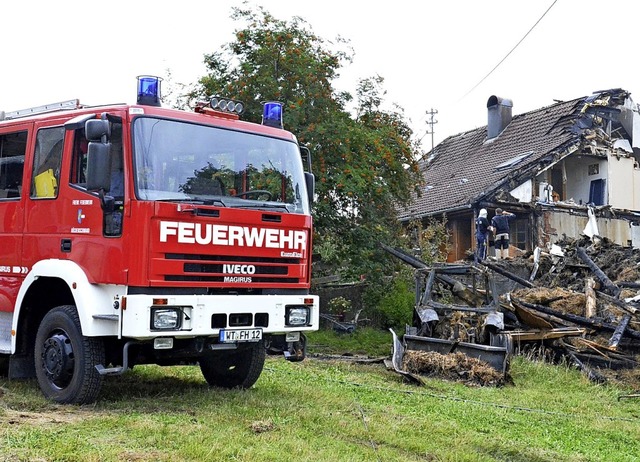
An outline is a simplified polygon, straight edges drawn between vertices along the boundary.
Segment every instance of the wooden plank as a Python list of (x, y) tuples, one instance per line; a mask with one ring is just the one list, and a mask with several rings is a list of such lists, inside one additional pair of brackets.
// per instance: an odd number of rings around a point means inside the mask
[(513, 340), (520, 341), (527, 341), (551, 339), (561, 338), (569, 336), (583, 336), (587, 329), (579, 328), (555, 328), (557, 329), (539, 330), (515, 331), (503, 332), (503, 334), (510, 336)]
[(595, 317), (597, 312), (596, 308), (597, 304), (596, 302), (595, 287), (595, 280), (592, 278), (587, 278), (585, 285), (585, 292), (586, 300), (585, 311), (585, 315), (587, 318), (591, 318)]

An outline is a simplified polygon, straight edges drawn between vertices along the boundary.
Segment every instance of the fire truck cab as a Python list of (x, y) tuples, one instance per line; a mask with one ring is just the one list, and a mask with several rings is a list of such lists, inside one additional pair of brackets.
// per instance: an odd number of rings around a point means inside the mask
[(307, 150), (299, 146), (294, 135), (282, 129), (282, 104), (266, 103), (262, 125), (239, 120), (242, 103), (217, 97), (191, 112), (162, 108), (159, 101), (160, 79), (144, 75), (138, 79), (138, 104), (83, 107), (77, 100), (0, 114), (0, 370), (11, 378), (36, 377), (45, 396), (59, 403), (90, 403), (97, 399), (105, 375), (119, 375), (137, 364), (198, 364), (208, 384), (221, 388), (249, 388), (259, 379), (267, 352), (283, 354), (289, 360), (303, 360), (305, 352), (305, 332), (318, 330), (318, 296), (310, 295), (312, 219), (309, 211), (315, 185)]

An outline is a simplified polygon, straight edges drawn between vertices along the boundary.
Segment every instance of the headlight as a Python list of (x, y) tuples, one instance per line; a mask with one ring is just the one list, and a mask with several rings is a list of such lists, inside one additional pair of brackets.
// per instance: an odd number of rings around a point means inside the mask
[(180, 329), (182, 322), (182, 310), (179, 308), (157, 308), (151, 307), (151, 330), (175, 330)]
[(308, 307), (300, 306), (296, 306), (292, 307), (286, 307), (286, 316), (285, 320), (287, 326), (301, 326), (309, 324), (310, 313), (310, 309)]

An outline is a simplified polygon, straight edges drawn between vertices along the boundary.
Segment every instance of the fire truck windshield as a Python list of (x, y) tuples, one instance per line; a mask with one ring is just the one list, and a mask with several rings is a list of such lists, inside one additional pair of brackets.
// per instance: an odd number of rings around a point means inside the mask
[(136, 183), (136, 196), (142, 200), (174, 200), (199, 202), (232, 207), (269, 208), (303, 214), (310, 213), (301, 158), (298, 146), (292, 142), (254, 134), (173, 120), (139, 117), (134, 122), (133, 134)]

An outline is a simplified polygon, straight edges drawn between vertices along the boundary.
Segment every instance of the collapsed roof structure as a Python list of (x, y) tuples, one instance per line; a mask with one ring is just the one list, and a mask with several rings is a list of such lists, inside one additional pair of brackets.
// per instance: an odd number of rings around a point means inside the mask
[(620, 245), (640, 247), (640, 112), (628, 93), (620, 88), (596, 92), (590, 96), (561, 102), (519, 115), (512, 115), (513, 102), (493, 95), (487, 102), (488, 122), (486, 126), (449, 137), (439, 144), (420, 161), (424, 184), (408, 206), (398, 209), (398, 219), (403, 222), (446, 217), (452, 245), (449, 261), (461, 260), (473, 245), (473, 224), (479, 210), (485, 208), (491, 211), (499, 207), (515, 213), (518, 218), (511, 229), (511, 244), (524, 251), (547, 246), (565, 236), (578, 238), (589, 222), (593, 222), (596, 233)]

